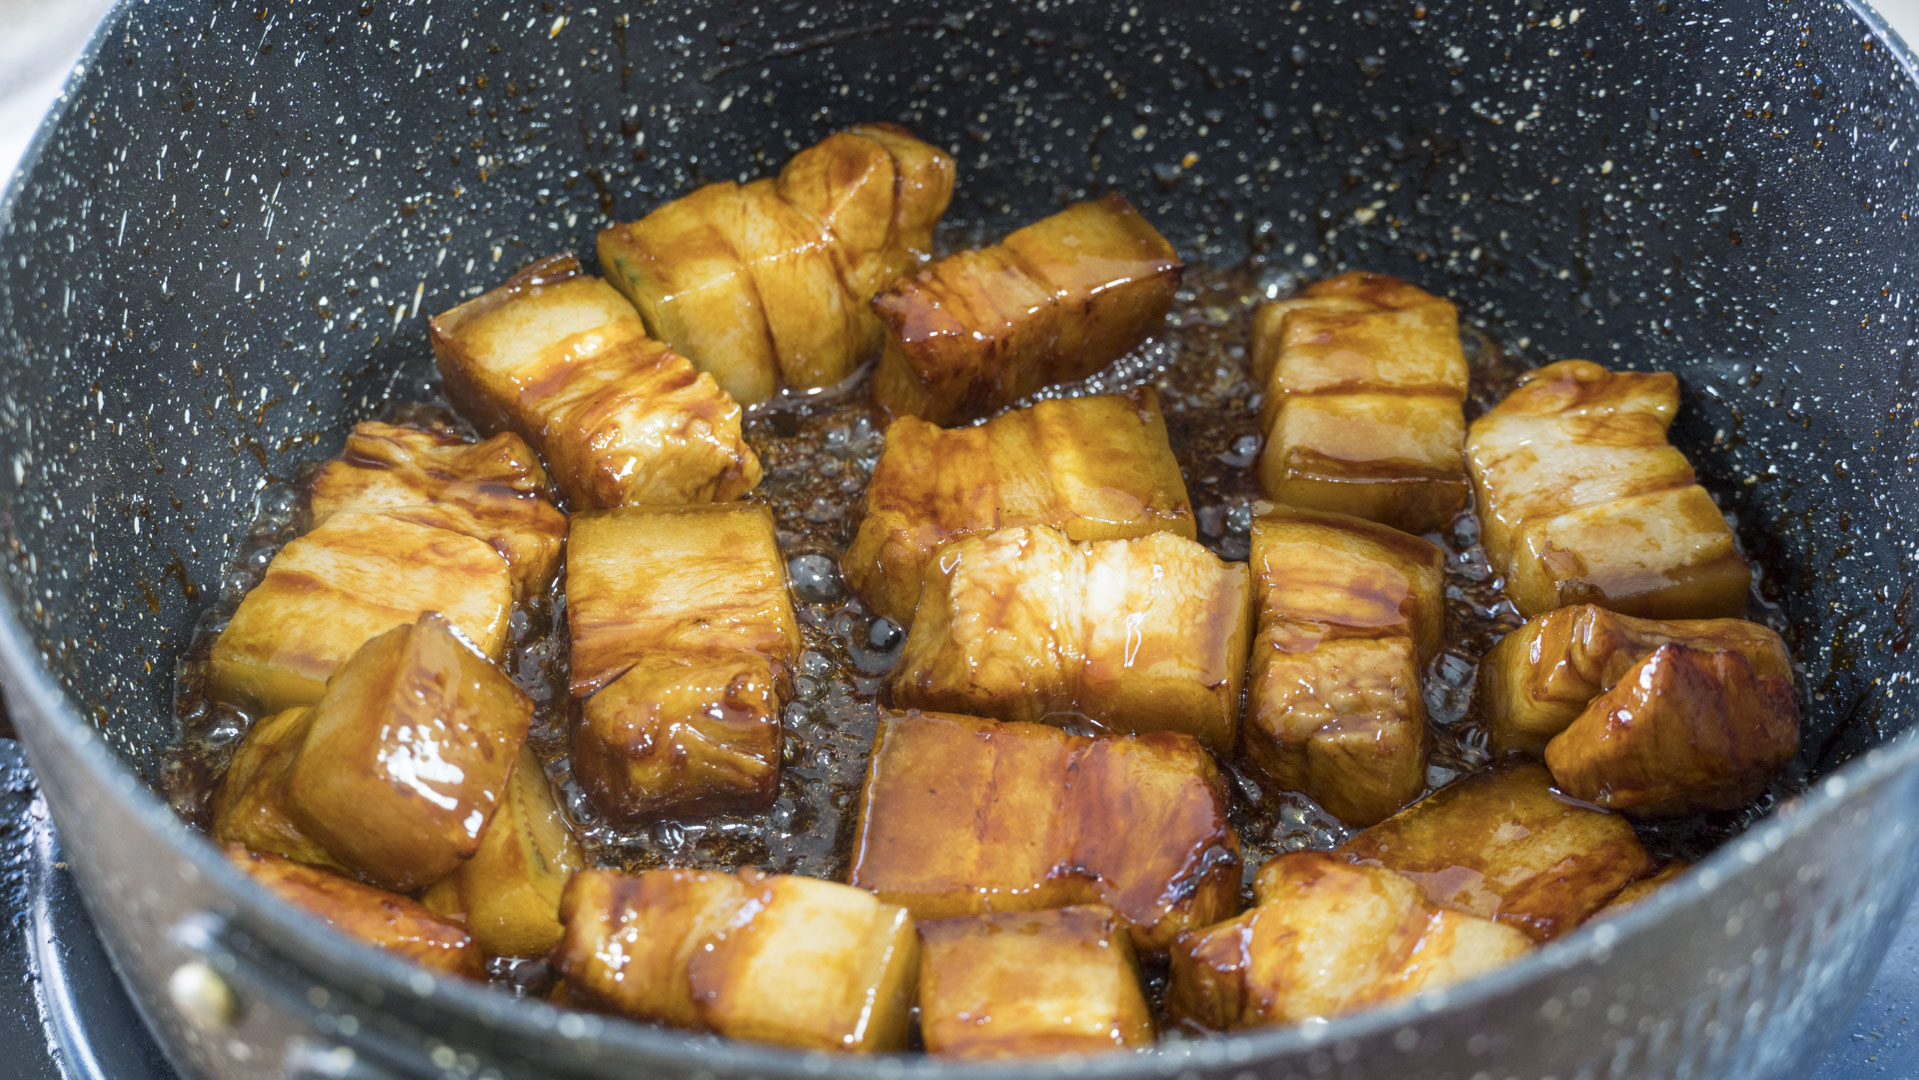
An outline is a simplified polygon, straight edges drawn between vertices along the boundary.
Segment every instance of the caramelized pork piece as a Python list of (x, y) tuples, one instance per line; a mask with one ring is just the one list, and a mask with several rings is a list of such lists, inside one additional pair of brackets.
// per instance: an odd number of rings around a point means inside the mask
[(533, 704), (511, 679), (464, 642), (441, 616), (431, 613), (369, 641), (340, 669), (315, 707), (302, 741), (284, 776), (288, 815), (341, 864), (368, 883), (408, 893), (446, 876), (474, 853), (499, 802), (528, 728)]
[(1559, 787), (1574, 797), (1639, 818), (1669, 817), (1704, 811), (1737, 809), (1757, 798), (1773, 775), (1793, 757), (1799, 747), (1798, 710), (1789, 676), (1762, 676), (1744, 654), (1670, 643), (1661, 645), (1618, 680), (1545, 748), (1545, 761)]
[(749, 405), (770, 398), (781, 383), (805, 389), (834, 385), (846, 378), (878, 348), (879, 324), (866, 305), (869, 298), (921, 260), (952, 194), (954, 163), (946, 154), (891, 125), (862, 125), (832, 136), (792, 157), (779, 176), (741, 185), (729, 181), (711, 184), (657, 208), (640, 220), (603, 229), (598, 241), (599, 261), (612, 282), (637, 306), (649, 331), (714, 377), (736, 400)]
[(240, 845), (256, 851), (278, 854), (306, 864), (342, 868), (318, 841), (307, 835), (288, 813), (285, 786), (286, 773), (304, 742), (312, 717), (311, 707), (296, 707), (258, 719), (236, 747), (227, 770), (210, 801), (209, 832), (217, 842)]
[(422, 899), (429, 908), (464, 925), (489, 956), (533, 957), (547, 954), (562, 939), (559, 906), (567, 881), (584, 866), (583, 854), (565, 819), (538, 758), (529, 747), (522, 747), (501, 801), (474, 855), (452, 874), (430, 888)]
[(374, 512), (467, 535), (491, 545), (511, 569), (516, 599), (542, 594), (556, 575), (566, 531), (566, 516), (553, 505), (553, 492), (545, 471), (526, 441), (508, 432), (478, 443), (468, 443), (453, 434), (367, 421), (354, 427), (341, 454), (321, 467), (308, 483), (308, 517), (315, 526), (343, 513)]
[(1309, 285), (1297, 297), (1260, 306), (1251, 342), (1256, 378), (1264, 389), (1261, 425), (1265, 439), (1258, 468), (1265, 493), (1284, 504), (1359, 516), (1418, 534), (1443, 527), (1467, 503), (1468, 485), (1461, 453), (1468, 375), (1453, 304), (1386, 275), (1353, 272)]
[(1162, 324), (1184, 268), (1172, 248), (1122, 196), (1113, 194), (1080, 204), (1013, 232), (997, 245), (944, 258), (875, 297), (873, 304), (888, 332), (873, 386), (874, 401), (891, 416), (913, 415), (941, 425), (983, 417), (1048, 385), (1087, 378), (1126, 353)]
[(1423, 664), (1438, 648), (1443, 554), (1433, 544), (1386, 526), (1348, 516), (1294, 508), (1279, 508), (1253, 522), (1251, 559), (1257, 593), (1257, 621), (1251, 661), (1248, 715), (1241, 736), (1241, 752), (1257, 772), (1281, 789), (1306, 793), (1343, 821), (1359, 825), (1377, 823), (1414, 800), (1424, 791), (1429, 742), (1419, 680)]
[(573, 773), (600, 812), (615, 820), (632, 822), (669, 810), (764, 808), (777, 796), (782, 738), (774, 669), (765, 657), (744, 652), (709, 655), (648, 654), (584, 703), (573, 741)]
[(283, 900), (322, 919), (346, 935), (442, 973), (477, 979), (483, 977), (483, 953), (464, 929), (435, 915), (417, 901), (273, 855), (249, 852), (239, 845), (228, 845), (227, 856), (233, 864)]
[(1129, 394), (1051, 400), (1006, 413), (979, 426), (946, 430), (909, 416), (889, 425), (884, 448), (866, 492), (866, 514), (841, 563), (846, 584), (874, 611), (903, 628), (911, 625), (927, 565), (942, 546), (959, 538), (1004, 527), (1046, 524), (1075, 540), (1125, 539), (1163, 530), (1193, 539), (1195, 526), (1184, 483), (1168, 440), (1157, 392), (1148, 388)]
[(957, 917), (923, 922), (919, 927), (922, 955), (919, 980), (920, 1028), (928, 1053), (965, 1059), (1095, 1052), (1150, 1044), (1155, 1034), (1151, 1014), (1141, 989), (1135, 954), (1123, 923), (1107, 908), (1091, 905), (1038, 912)]
[(1570, 604), (1591, 603), (1628, 614), (1652, 618), (1736, 617), (1744, 613), (1750, 573), (1724, 518), (1694, 476), (1686, 457), (1670, 445), (1666, 435), (1678, 407), (1678, 380), (1670, 373), (1612, 372), (1587, 361), (1564, 361), (1527, 373), (1505, 400), (1474, 422), (1468, 434), (1468, 458), (1474, 480), (1483, 541), (1492, 566), (1506, 577), (1506, 593), (1527, 617)]
[(1568, 799), (1553, 790), (1547, 770), (1532, 763), (1504, 763), (1465, 777), (1349, 840), (1338, 852), (1358, 862), (1383, 866), (1412, 878), (1432, 902), (1513, 926), (1541, 942), (1577, 927), (1629, 883), (1652, 872), (1653, 863), (1624, 818)]
[(1104, 903), (1118, 913), (1142, 951), (1162, 953), (1181, 930), (1210, 924), (1238, 910), (1239, 840), (1227, 817), (1226, 793), (1218, 771), (1198, 742), (1166, 731), (1133, 737), (1073, 737), (1047, 725), (996, 722), (954, 715), (907, 712), (883, 714), (863, 793), (850, 882), (911, 909), (918, 918), (1040, 910), (1082, 903)]
[(1651, 877), (1643, 878), (1628, 885), (1595, 914), (1595, 918), (1614, 915), (1647, 898), (1670, 883), (1690, 868), (1691, 864), (1682, 859), (1667, 864)]
[(570, 523), (566, 595), (571, 644), (571, 688), (581, 698), (616, 678), (645, 653), (708, 656), (740, 651), (762, 657), (783, 670), (799, 652), (797, 620), (787, 586), (786, 564), (777, 546), (772, 515), (762, 505), (736, 505), (669, 509), (620, 509), (573, 516)]
[(1037, 526), (999, 530), (949, 543), (929, 565), (915, 621), (889, 684), (895, 705), (953, 711), (1021, 722), (1075, 716), (1118, 733), (1168, 730), (1189, 733), (1217, 752), (1227, 752), (1235, 740), (1252, 597), (1244, 565), (1223, 563), (1202, 545), (1171, 533), (1154, 533), (1133, 539), (1074, 543), (1058, 530)]
[(1744, 655), (1760, 679), (1792, 681), (1791, 659), (1779, 635), (1765, 626), (1741, 619), (1657, 620), (1635, 618), (1592, 605), (1575, 605), (1535, 617), (1489, 650), (1479, 666), (1478, 700), (1489, 726), (1494, 753), (1519, 752), (1541, 757), (1549, 740), (1567, 728), (1598, 697), (1661, 645), (1675, 642), (1696, 649), (1727, 651)]
[(504, 648), (512, 599), (512, 581), (507, 562), (488, 544), (465, 535), (381, 514), (341, 513), (286, 544), (273, 559), (262, 581), (247, 594), (211, 649), (208, 683), (214, 697), (266, 713), (317, 701), (334, 672), (366, 642), (393, 627), (413, 623), (423, 612), (438, 611), (487, 656), (498, 656)]
[(555, 481), (574, 509), (728, 501), (755, 487), (762, 475), (758, 459), (742, 438), (740, 406), (713, 381), (664, 344), (647, 337), (633, 308), (605, 281), (582, 274), (575, 256), (566, 254), (537, 261), (495, 289), (434, 318), (431, 338), (449, 398), (483, 429), (514, 431), (536, 447), (552, 469)]
[(1351, 864), (1321, 851), (1279, 855), (1261, 868), (1256, 887), (1257, 906), (1230, 921), (1182, 934), (1173, 951), (1167, 1005), (1174, 1018), (1200, 1028), (1222, 1030), (1292, 1022), (1339, 1014), (1468, 979), (1510, 963), (1534, 944), (1524, 933), (1492, 921), (1429, 903), (1411, 879), (1383, 868)]
[(555, 958), (571, 996), (636, 1018), (738, 1038), (820, 1050), (885, 1051), (904, 1049), (920, 950), (910, 914), (854, 888), (820, 880), (742, 870), (736, 874), (658, 869), (634, 877), (597, 869), (576, 874), (561, 903), (565, 934)]

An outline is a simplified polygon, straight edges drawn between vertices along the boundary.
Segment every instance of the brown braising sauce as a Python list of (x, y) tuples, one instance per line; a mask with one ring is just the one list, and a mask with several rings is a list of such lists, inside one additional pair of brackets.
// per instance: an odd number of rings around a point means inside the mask
[[(883, 429), (860, 379), (849, 390), (777, 399), (748, 413), (746, 435), (766, 469), (763, 482), (747, 497), (771, 508), (788, 565), (804, 641), (783, 715), (785, 746), (779, 796), (770, 810), (620, 827), (600, 820), (572, 777), (566, 752), (569, 717), (566, 622), (561, 587), (515, 608), (507, 667), (537, 706), (529, 740), (553, 777), (592, 865), (627, 869), (756, 867), (843, 881), (848, 872), (861, 788), (884, 683), (906, 634), (869, 613), (840, 582), (838, 562), (858, 523), (865, 487), (883, 446)], [(1266, 296), (1250, 267), (1225, 269), (1188, 265), (1165, 330), (1098, 376), (1039, 396), (1070, 396), (1156, 385), (1196, 518), (1200, 540), (1226, 560), (1245, 561), (1257, 502), (1258, 406), (1246, 351), (1252, 311)], [(1469, 508), (1434, 538), (1447, 551), (1445, 644), (1428, 669), (1423, 691), (1435, 744), (1427, 779), (1429, 791), (1491, 760), (1485, 732), (1471, 705), (1478, 656), (1523, 620), (1498, 591)], [(215, 603), (195, 630), (178, 678), (179, 741), (166, 766), (165, 791), (182, 817), (204, 826), (208, 798), (252, 718), (206, 698), (203, 687), (210, 642), (277, 549), (301, 526), (297, 490), (268, 498)], [(1281, 851), (1334, 848), (1350, 831), (1302, 796), (1267, 793), (1229, 762), (1221, 762), (1233, 794), (1231, 818), (1243, 841), (1246, 892), (1259, 865)], [(1757, 817), (1794, 786), (1787, 777), (1748, 810), (1640, 829), (1654, 855), (1695, 858)], [(1472, 372), (1469, 421), (1505, 395), (1524, 364), (1486, 334), (1468, 326), (1463, 339)], [(394, 402), (382, 418), (396, 423), (465, 425), (444, 402)], [(516, 992), (540, 992), (548, 980), (542, 964), (498, 963), (491, 968), (496, 982)], [(1148, 989), (1156, 1003), (1163, 992), (1164, 971), (1147, 970)], [(1755, 618), (1768, 613), (1755, 599)]]

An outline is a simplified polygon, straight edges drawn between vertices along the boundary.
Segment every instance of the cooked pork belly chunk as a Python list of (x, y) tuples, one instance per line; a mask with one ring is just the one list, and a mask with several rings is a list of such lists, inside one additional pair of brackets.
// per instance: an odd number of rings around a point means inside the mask
[(800, 649), (798, 625), (770, 512), (760, 506), (735, 505), (661, 510), (622, 509), (574, 516), (569, 543), (567, 592), (573, 694), (585, 699), (574, 735), (575, 772), (595, 806), (612, 819), (630, 821), (669, 810), (751, 808), (768, 804), (778, 792), (780, 687)]
[(1254, 520), (1251, 565), (1255, 578), (1257, 622), (1250, 663), (1247, 719), (1241, 733), (1241, 752), (1254, 769), (1279, 788), (1306, 793), (1343, 821), (1363, 826), (1378, 822), (1415, 800), (1424, 789), (1429, 742), (1419, 680), (1424, 663), (1436, 652), (1442, 611), (1442, 552), (1430, 543), (1386, 526), (1345, 515), (1282, 507)]
[(483, 429), (515, 431), (536, 447), (552, 469), (553, 479), (574, 509), (637, 505), (701, 503), (734, 499), (756, 485), (762, 475), (758, 459), (742, 438), (740, 406), (713, 381), (665, 345), (648, 337), (631, 305), (602, 280), (584, 274), (569, 253), (535, 262), (495, 289), (434, 318), (431, 338), (449, 398)]
[(1700, 648), (1675, 642), (1663, 644), (1628, 671), (1546, 746), (1544, 757), (1557, 785), (1571, 796), (1636, 817), (1669, 817), (1705, 811), (1734, 810), (1754, 800), (1799, 748), (1799, 713), (1789, 675), (1762, 675), (1742, 652)]
[(556, 575), (566, 532), (566, 517), (553, 503), (553, 488), (532, 449), (518, 436), (506, 432), (479, 443), (468, 443), (450, 433), (367, 421), (354, 427), (341, 454), (321, 467), (308, 482), (308, 518), (316, 526), (342, 513), (374, 512), (471, 536), (494, 547), (511, 569), (516, 599), (542, 594)]
[(428, 889), (422, 900), (429, 908), (464, 925), (490, 956), (533, 957), (545, 955), (560, 941), (562, 930), (558, 913), (563, 890), (573, 874), (584, 867), (583, 854), (566, 821), (543, 768), (530, 747), (523, 747), (508, 781), (504, 795), (474, 855), (449, 876)]
[(1045, 525), (1060, 529), (1072, 540), (1123, 539), (1166, 530), (1191, 539), (1196, 532), (1186, 489), (1168, 439), (1157, 393), (1149, 388), (1129, 394), (1051, 400), (1006, 413), (980, 426), (945, 430), (912, 417), (901, 417), (887, 428), (885, 446), (866, 491), (866, 513), (841, 563), (846, 584), (874, 611), (903, 628), (911, 625), (927, 565), (942, 546), (956, 539), (1002, 527)]
[(1468, 979), (1511, 962), (1534, 946), (1524, 933), (1484, 918), (1438, 906), (1427, 900), (1411, 878), (1377, 866), (1354, 865), (1326, 852), (1293, 852), (1271, 859), (1258, 873), (1255, 906), (1235, 919), (1182, 934), (1173, 950), (1167, 1005), (1174, 1018), (1199, 1028), (1221, 1030), (1294, 1022), (1339, 1014)]
[(1643, 878), (1628, 885), (1595, 914), (1594, 918), (1616, 914), (1647, 898), (1669, 884), (1690, 868), (1691, 863), (1681, 860), (1667, 864), (1651, 877)]
[(1506, 577), (1506, 591), (1523, 615), (1532, 616), (1569, 604), (1591, 603), (1628, 614), (1652, 618), (1736, 617), (1744, 613), (1750, 572), (1723, 516), (1697, 482), (1686, 458), (1668, 442), (1667, 433), (1678, 406), (1678, 380), (1670, 373), (1611, 372), (1591, 362), (1560, 361), (1525, 375), (1516, 389), (1469, 428), (1468, 450), (1484, 544), (1492, 566)]
[(303, 738), (284, 775), (288, 814), (341, 864), (369, 883), (408, 893), (446, 876), (474, 853), (500, 801), (528, 728), (533, 704), (511, 679), (471, 647), (436, 613), (370, 640), (340, 669), (314, 707)]
[(847, 886), (814, 879), (741, 870), (736, 874), (660, 869), (633, 876), (595, 869), (575, 875), (563, 898), (565, 934), (555, 958), (572, 996), (636, 1018), (738, 1038), (819, 1050), (888, 1051), (904, 1049), (920, 954), (913, 919), (904, 909)]
[(767, 657), (741, 651), (716, 655), (648, 653), (583, 704), (573, 741), (573, 773), (598, 809), (615, 820), (633, 822), (668, 810), (760, 808), (777, 797), (782, 737), (775, 671)]
[(266, 713), (317, 701), (337, 668), (371, 639), (396, 626), (412, 624), (423, 612), (439, 612), (486, 656), (499, 657), (505, 645), (513, 592), (509, 566), (491, 546), (470, 536), (382, 514), (341, 513), (286, 544), (272, 560), (262, 580), (246, 595), (211, 649), (208, 683), (214, 697)]
[(1109, 906), (1126, 922), (1139, 949), (1160, 954), (1182, 929), (1210, 924), (1238, 910), (1239, 840), (1228, 820), (1224, 782), (1206, 752), (1189, 737), (1165, 732), (1129, 737), (1072, 737), (1048, 725), (997, 722), (952, 714), (884, 713), (863, 793), (850, 882), (911, 909), (919, 918), (1044, 909), (1095, 902)]
[(841, 383), (878, 348), (879, 326), (866, 301), (921, 260), (952, 193), (954, 163), (950, 157), (892, 125), (861, 125), (832, 136), (790, 158), (779, 176), (741, 185), (726, 181), (707, 185), (632, 222), (602, 230), (598, 244), (600, 264), (611, 280), (639, 309), (650, 332), (714, 377), (735, 399), (749, 405), (766, 399), (783, 383), (801, 389)]
[(1184, 268), (1172, 248), (1122, 196), (1113, 194), (1080, 204), (1009, 234), (1000, 244), (944, 258), (876, 297), (873, 304), (888, 332), (873, 387), (875, 401), (892, 416), (913, 415), (941, 425), (983, 417), (1046, 386), (1087, 378), (1126, 353), (1162, 324)]
[(227, 854), (232, 863), (280, 898), (322, 919), (346, 935), (442, 973), (478, 979), (484, 975), (482, 951), (463, 928), (438, 916), (415, 900), (271, 854), (251, 852), (237, 845), (228, 845)]
[(1504, 763), (1465, 777), (1349, 840), (1338, 852), (1356, 861), (1383, 866), (1411, 877), (1433, 902), (1511, 925), (1538, 941), (1549, 940), (1578, 926), (1631, 882), (1652, 873), (1653, 863), (1624, 817), (1575, 802), (1553, 790), (1546, 768), (1530, 763)]
[(1783, 640), (1771, 628), (1741, 619), (1661, 620), (1635, 618), (1593, 605), (1574, 605), (1537, 616), (1502, 639), (1480, 660), (1478, 699), (1489, 726), (1494, 753), (1519, 752), (1541, 757), (1549, 741), (1573, 723), (1590, 703), (1663, 644), (1676, 643), (1697, 649), (1733, 652), (1745, 656), (1759, 679), (1792, 681), (1791, 660)]
[(313, 714), (310, 706), (300, 706), (261, 718), (255, 722), (235, 748), (226, 773), (212, 795), (209, 810), (209, 832), (217, 842), (241, 845), (251, 850), (282, 855), (303, 863), (344, 869), (322, 845), (305, 833), (289, 814), (285, 791), (285, 775), (304, 741)]
[(1095, 1052), (1151, 1044), (1155, 1033), (1151, 1013), (1141, 989), (1137, 961), (1125, 925), (1108, 908), (1092, 905), (1045, 911), (955, 917), (924, 922), (918, 926), (922, 949), (919, 983), (920, 1031), (929, 1054), (961, 1058), (990, 1058)]
[(1284, 504), (1354, 515), (1416, 533), (1442, 528), (1467, 503), (1468, 485), (1461, 450), (1465, 432), (1463, 405), (1469, 380), (1453, 304), (1386, 275), (1352, 272), (1309, 285), (1296, 297), (1260, 306), (1251, 339), (1255, 376), (1263, 390), (1260, 477), (1266, 494)]
[(1235, 741), (1252, 597), (1244, 564), (1223, 563), (1202, 545), (1171, 533), (1154, 533), (1133, 539), (1075, 543), (1057, 529), (1039, 526), (998, 530), (951, 543), (927, 568), (921, 603), (889, 685), (895, 705), (1021, 721), (1080, 718), (1115, 732), (1180, 731), (1224, 754)]

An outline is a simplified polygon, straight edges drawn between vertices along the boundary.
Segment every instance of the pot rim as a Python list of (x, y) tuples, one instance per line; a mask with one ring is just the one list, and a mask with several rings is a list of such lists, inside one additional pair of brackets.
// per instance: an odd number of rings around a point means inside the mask
[[(348, 995), (363, 1001), (373, 993), (433, 1002), (512, 1040), (585, 1040), (624, 1056), (711, 1073), (738, 1071), (770, 1076), (896, 1079), (901, 1076), (984, 1077), (1033, 1076), (1036, 1068), (1057, 1074), (1127, 1078), (1169, 1075), (1182, 1068), (1245, 1064), (1336, 1047), (1489, 1002), (1553, 972), (1605, 963), (1618, 943), (1649, 932), (1676, 910), (1704, 902), (1709, 895), (1795, 837), (1826, 822), (1856, 797), (1919, 767), (1919, 726), (1841, 765), (1648, 898), (1619, 914), (1546, 944), (1503, 968), (1463, 983), (1329, 1020), (1183, 1039), (1134, 1054), (1017, 1058), (985, 1064), (959, 1063), (920, 1054), (857, 1055), (790, 1049), (684, 1032), (508, 995), (485, 985), (434, 973), (337, 932), (279, 898), (230, 864), (209, 837), (183, 823), (160, 797), (119, 760), (62, 692), (38, 657), (12, 603), (0, 604), (0, 673), (17, 725), (51, 737), (101, 778), (116, 807), (164, 839), (232, 907), (235, 920), (319, 982), (312, 960), (354, 979)], [(119, 0), (99, 24), (0, 198), (0, 241), (52, 131), (67, 120), (76, 87), (135, 0)], [(1887, 46), (1908, 81), (1919, 86), (1919, 57), (1867, 0), (1844, 0), (1866, 29)], [(1896, 696), (1919, 708), (1911, 690)]]

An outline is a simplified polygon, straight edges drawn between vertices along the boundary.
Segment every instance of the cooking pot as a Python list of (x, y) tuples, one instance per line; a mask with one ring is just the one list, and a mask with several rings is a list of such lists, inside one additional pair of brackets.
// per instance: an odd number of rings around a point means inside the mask
[(1728, 512), (1789, 624), (1808, 715), (1796, 796), (1648, 902), (1476, 982), (1334, 1021), (1167, 1044), (1154, 1053), (1013, 1067), (1018, 1075), (1427, 1078), (1797, 1077), (1828, 1043), (1867, 985), (1919, 871), (1912, 608), (1919, 512), (1912, 256), (1919, 199), (1914, 58), (1863, 5), (1757, 0), (1232, 2), (722, 3), (235, 4), (161, 0), (122, 4), (102, 29), (0, 213), (0, 529), (5, 570), (0, 666), (18, 725), (93, 915), (134, 996), (183, 1072), (211, 1076), (984, 1076), (994, 1067), (802, 1054), (639, 1026), (435, 977), (333, 934), (241, 878), (162, 801), (177, 664), (251, 520), (356, 419), (431, 387), (424, 318), (705, 180), (757, 176), (832, 129), (869, 118), (899, 121), (955, 152), (961, 173), (949, 234), (996, 233), (1101, 190), (1123, 190), (1191, 260), (1252, 264), (1267, 287), (1352, 266), (1387, 271), (1442, 293), (1530, 361), (1571, 356), (1681, 373), (1688, 398), (1674, 436)]

